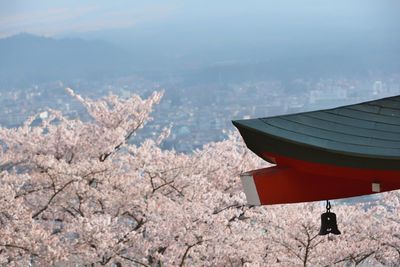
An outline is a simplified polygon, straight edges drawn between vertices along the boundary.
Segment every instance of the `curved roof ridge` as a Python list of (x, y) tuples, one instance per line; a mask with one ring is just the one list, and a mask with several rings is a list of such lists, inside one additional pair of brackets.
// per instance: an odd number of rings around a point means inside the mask
[[(263, 138), (275, 139), (295, 146), (309, 147), (313, 149), (318, 149), (341, 155), (350, 155), (359, 157), (387, 159), (400, 161), (400, 95), (380, 99), (328, 109), (289, 114), (256, 119), (233, 121), (236, 127), (255, 132), (262, 137), (257, 137), (259, 143), (263, 143)], [(255, 151), (259, 151), (258, 145), (250, 140), (249, 143), (253, 144), (249, 148)]]

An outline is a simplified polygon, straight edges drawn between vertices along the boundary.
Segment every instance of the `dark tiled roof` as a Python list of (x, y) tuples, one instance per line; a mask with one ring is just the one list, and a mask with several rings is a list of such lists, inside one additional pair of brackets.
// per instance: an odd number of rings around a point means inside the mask
[(400, 159), (400, 96), (386, 98), (332, 109), (286, 115), (256, 119), (235, 121), (234, 124), (266, 134), (280, 139), (285, 141), (339, 153), (344, 154), (357, 155), (365, 157), (374, 157), (396, 159)]

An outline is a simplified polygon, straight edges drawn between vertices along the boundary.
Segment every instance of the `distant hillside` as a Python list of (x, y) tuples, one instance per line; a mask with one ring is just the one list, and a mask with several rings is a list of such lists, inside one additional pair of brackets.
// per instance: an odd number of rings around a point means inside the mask
[(79, 39), (55, 39), (37, 36), (25, 33), (6, 38), (0, 40), (0, 84), (16, 84), (38, 82), (47, 80), (92, 77), (93, 78), (105, 76), (123, 73), (125, 67), (129, 64), (129, 60), (123, 50), (116, 47), (103, 41), (90, 41)]
[[(328, 12), (329, 17), (319, 14), (304, 15), (294, 20), (290, 15), (285, 13), (280, 17), (271, 13), (267, 16), (259, 13), (254, 16), (244, 14), (238, 17), (224, 19), (219, 17), (208, 20), (193, 20), (169, 22), (157, 22), (125, 29), (113, 29), (101, 31), (80, 33), (76, 36), (85, 39), (101, 39), (122, 47), (134, 55), (135, 61), (141, 69), (156, 70), (163, 72), (175, 71), (180, 74), (185, 73), (185, 80), (189, 79), (196, 82), (237, 80), (273, 78), (284, 79), (341, 75), (351, 76), (374, 72), (398, 73), (400, 68), (400, 27), (398, 20), (390, 22), (381, 17), (371, 17), (362, 11), (349, 10), (346, 3), (346, 21)], [(353, 17), (360, 12), (364, 17)]]
[(361, 76), (370, 72), (400, 73), (400, 48), (398, 44), (400, 40), (397, 35), (371, 34), (352, 32), (342, 33), (328, 32), (324, 34), (323, 29), (316, 29), (305, 38), (300, 31), (279, 28), (281, 33), (274, 29), (275, 34), (261, 35), (256, 32), (241, 30), (241, 34), (236, 34), (237, 27), (229, 32), (213, 27), (188, 30), (186, 25), (174, 25), (159, 27), (157, 25), (152, 28), (123, 30), (117, 32), (92, 34), (83, 32), (79, 37), (58, 39), (41, 37), (28, 34), (21, 34), (0, 40), (0, 86), (8, 87), (16, 85), (38, 83), (51, 80), (65, 80), (79, 78), (85, 78), (93, 80), (136, 73), (151, 79), (160, 80), (178, 77), (188, 84), (203, 84), (209, 82), (231, 82), (247, 80), (276, 79), (287, 81), (298, 78), (316, 78), (324, 76), (331, 77), (336, 75), (353, 76)]

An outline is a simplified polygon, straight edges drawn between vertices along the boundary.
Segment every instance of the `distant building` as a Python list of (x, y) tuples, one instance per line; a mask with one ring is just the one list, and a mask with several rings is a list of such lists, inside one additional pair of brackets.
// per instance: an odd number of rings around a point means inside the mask
[(383, 85), (382, 81), (375, 81), (373, 85), (373, 95), (379, 95), (383, 93)]

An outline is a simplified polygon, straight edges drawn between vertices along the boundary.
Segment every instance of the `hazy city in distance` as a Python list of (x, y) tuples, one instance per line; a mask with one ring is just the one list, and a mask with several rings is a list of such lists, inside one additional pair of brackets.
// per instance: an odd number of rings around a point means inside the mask
[(111, 6), (107, 1), (76, 2), (72, 3), (66, 1), (31, 3), (16, 1), (12, 4), (0, 0), (0, 125), (15, 128), (29, 115), (44, 111), (48, 108), (56, 108), (71, 116), (87, 117), (80, 105), (67, 95), (64, 89), (69, 86), (84, 96), (99, 98), (111, 92), (126, 97), (135, 92), (145, 98), (154, 90), (165, 90), (164, 98), (153, 114), (154, 120), (132, 141), (139, 142), (172, 123), (173, 131), (163, 147), (188, 153), (209, 142), (225, 139), (227, 131), (233, 130), (231, 119), (259, 117), (331, 107), (400, 94), (400, 4), (396, 1), (286, 1), (253, 1), (242, 3), (222, 0), (207, 6), (191, 1), (153, 1), (150, 5), (136, 1), (122, 1)]

